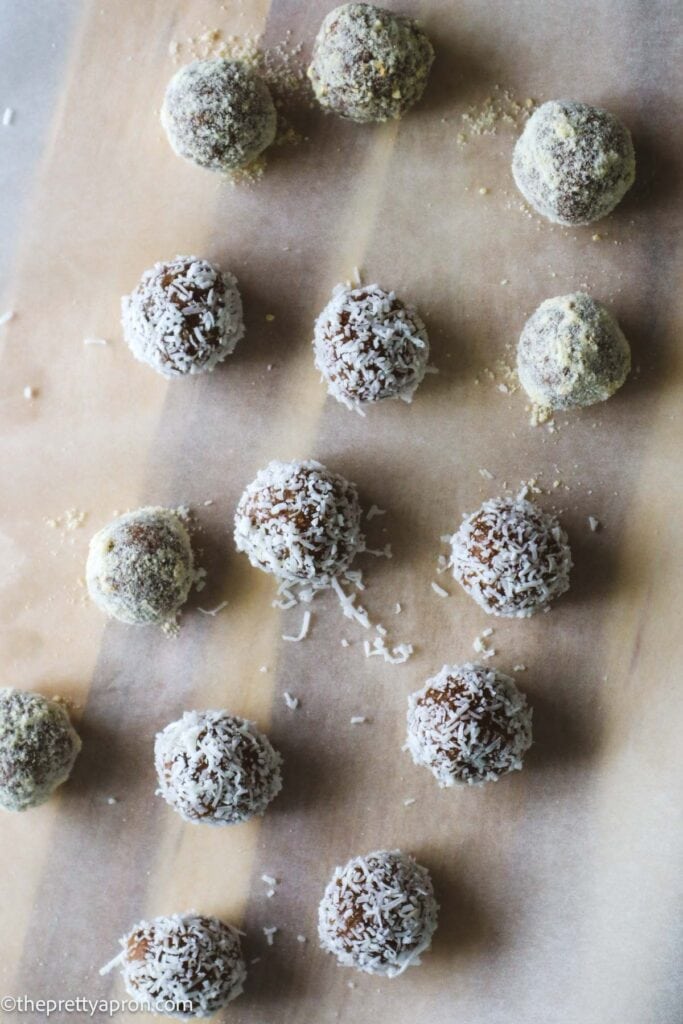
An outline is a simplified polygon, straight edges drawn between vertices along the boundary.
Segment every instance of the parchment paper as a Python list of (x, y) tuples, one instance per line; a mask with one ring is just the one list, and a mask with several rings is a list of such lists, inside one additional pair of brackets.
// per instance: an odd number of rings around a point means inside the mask
[[(438, 53), (425, 101), (399, 125), (360, 127), (302, 109), (294, 121), (308, 141), (274, 151), (262, 181), (238, 188), (174, 158), (158, 126), (157, 108), (175, 65), (168, 45), (217, 27), (229, 34), (263, 33), (266, 45), (301, 39), (306, 53), (330, 2), (112, 1), (63, 4), (54, 57), (45, 41), (45, 4), (3, 5), (7, 66), (19, 69), (29, 108), (0, 137), (23, 183), (8, 185), (2, 302), (17, 315), (1, 329), (3, 473), (0, 610), (3, 682), (72, 699), (84, 747), (71, 781), (41, 810), (2, 818), (2, 991), (13, 996), (124, 998), (118, 976), (98, 977), (124, 932), (140, 918), (195, 908), (241, 925), (250, 966), (246, 993), (218, 1019), (248, 1024), (421, 1021), (431, 1024), (670, 1024), (680, 1018), (680, 518), (681, 295), (676, 230), (680, 207), (680, 30), (675, 3), (440, 1), (391, 5), (421, 17)], [(393, 545), (393, 560), (364, 558), (367, 609), (417, 654), (401, 668), (363, 658), (361, 630), (344, 620), (332, 595), (316, 599), (310, 636), (298, 645), (280, 639), (299, 630), (302, 611), (273, 609), (274, 584), (233, 551), (230, 520), (241, 489), (269, 459), (315, 457), (357, 481), (364, 501), (389, 511), (368, 525), (372, 546)], [(555, 229), (522, 209), (508, 170), (515, 129), (457, 142), (463, 112), (484, 102), (498, 83), (520, 100), (570, 97), (606, 106), (622, 116), (635, 135), (639, 181), (613, 216), (593, 228)], [(498, 667), (528, 666), (517, 678), (535, 708), (535, 743), (524, 771), (485, 789), (444, 791), (402, 751), (407, 695), (445, 663), (473, 659), (472, 640), (491, 624)], [(441, 537), (483, 500), (534, 476), (569, 530), (576, 565), (571, 591), (549, 614), (522, 622), (491, 621), (444, 575), (448, 599), (432, 591)], [(310, 343), (313, 320), (335, 284), (355, 268), (416, 303), (428, 322), (438, 374), (427, 379), (411, 407), (391, 402), (361, 418), (327, 398), (314, 370)], [(411, 852), (432, 871), (441, 907), (441, 924), (423, 966), (389, 982), (342, 970), (316, 947), (316, 904), (335, 865), (358, 853), (396, 845)], [(187, 708), (215, 706), (256, 719), (285, 755), (285, 789), (261, 822), (218, 830), (186, 825), (154, 794), (153, 734)], [(105, 622), (80, 585), (89, 536), (118, 511), (148, 503), (193, 506), (209, 585), (184, 616), (179, 639)], [(501, 393), (497, 360), (509, 360), (523, 322), (541, 300), (582, 287), (611, 305), (631, 342), (637, 371), (619, 394), (602, 407), (556, 418), (556, 432), (529, 426), (523, 395)], [(209, 376), (167, 383), (133, 360), (119, 335), (119, 298), (154, 261), (181, 252), (206, 254), (237, 274), (245, 301), (247, 336), (224, 366)], [(270, 900), (262, 872), (281, 880)], [(298, 711), (285, 707), (284, 690), (301, 699)], [(262, 928), (280, 929), (268, 948)]]

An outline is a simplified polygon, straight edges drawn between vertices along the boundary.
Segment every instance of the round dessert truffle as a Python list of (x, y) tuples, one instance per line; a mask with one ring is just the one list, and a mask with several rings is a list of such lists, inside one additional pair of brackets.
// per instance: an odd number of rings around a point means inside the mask
[(81, 741), (71, 724), (68, 714), (62, 705), (37, 693), (22, 691), (12, 688), (1, 688), (0, 693), (0, 808), (11, 811), (21, 811), (41, 804), (48, 800), (54, 790), (68, 778), (81, 747)]
[(161, 112), (161, 120), (173, 150), (179, 155), (203, 167), (214, 171), (231, 172), (249, 165), (275, 140), (277, 117), (274, 103), (266, 83), (253, 69), (243, 62), (223, 59), (197, 60), (179, 69), (168, 84)]
[(423, 94), (435, 53), (428, 38), (415, 21), (366, 3), (349, 3), (332, 10), (325, 18), (317, 36), (308, 73), (317, 99), (323, 107), (356, 122), (380, 122), (401, 117)]
[(517, 362), (520, 381), (529, 396), (537, 407), (560, 410), (576, 406), (589, 406), (607, 399), (621, 387), (630, 371), (631, 361), (629, 345), (616, 320), (605, 307), (583, 292), (548, 299), (543, 302), (527, 321), (519, 339)]
[(498, 780), (502, 775), (521, 768), (523, 756), (531, 744), (531, 709), (511, 678), (496, 670), (468, 663), (460, 666), (443, 666), (438, 675), (428, 680), (423, 688), (409, 697), (407, 745), (415, 764), (429, 768), (441, 787), (452, 787), (455, 783), (476, 784)]
[(635, 180), (635, 157), (630, 132), (614, 115), (605, 110), (572, 101), (551, 101), (540, 106), (529, 119), (514, 149), (512, 169), (516, 184), (528, 202), (541, 214), (550, 220), (565, 225), (584, 225), (604, 217), (615, 208)]
[(353, 858), (343, 867), (337, 867), (319, 906), (319, 938), (323, 949), (334, 954), (340, 965), (353, 967), (366, 973), (390, 977), (399, 976), (408, 966), (420, 964), (420, 955), (429, 948), (437, 923), (438, 909), (429, 872), (411, 857), (397, 850), (393, 851), (376, 851), (365, 856)]
[(189, 711), (157, 734), (155, 744), (155, 764), (159, 785), (158, 793), (188, 822), (215, 825), (229, 825), (243, 822), (263, 812), (282, 787), (280, 768), (281, 758), (264, 735), (249, 721), (220, 710)]
[(355, 485), (315, 461), (283, 463), (275, 460), (258, 473), (256, 479), (247, 487), (239, 501), (235, 517), (235, 541), (238, 550), (246, 553), (252, 565), (285, 581), (307, 581), (319, 587), (329, 586), (332, 580), (348, 569), (356, 555), (364, 549), (365, 541), (360, 527), (362, 512)]
[(416, 389), (424, 377), (429, 356), (429, 342), (425, 326), (415, 309), (406, 305), (392, 292), (388, 292), (375, 285), (351, 289), (338, 285), (331, 299), (316, 321), (314, 336), (315, 364), (327, 382), (329, 393), (348, 407), (358, 409), (364, 404), (388, 398), (400, 398), (409, 403)]
[(242, 993), (246, 972), (238, 933), (236, 929), (214, 917), (188, 913), (139, 922), (121, 941), (123, 951), (102, 973), (119, 963), (127, 992), (138, 1004), (149, 1005), (168, 1016), (184, 1020), (207, 1018)]
[(125, 339), (134, 356), (167, 378), (210, 371), (230, 354), (244, 334), (241, 298), (235, 277), (207, 260), (193, 256), (177, 256), (172, 261), (158, 263), (144, 273), (133, 293), (122, 298), (122, 323)]
[(123, 622), (133, 624), (165, 624), (173, 621), (197, 578), (189, 534), (176, 512), (168, 508), (146, 507), (120, 516), (104, 527), (91, 539), (86, 569), (87, 588), (93, 601), (107, 614)]
[(465, 590), (487, 613), (499, 616), (525, 618), (548, 608), (551, 602), (567, 591), (572, 563), (567, 536), (556, 518), (523, 498), (499, 498), (487, 501), (474, 513), (465, 517), (459, 529), (451, 538), (453, 575)]

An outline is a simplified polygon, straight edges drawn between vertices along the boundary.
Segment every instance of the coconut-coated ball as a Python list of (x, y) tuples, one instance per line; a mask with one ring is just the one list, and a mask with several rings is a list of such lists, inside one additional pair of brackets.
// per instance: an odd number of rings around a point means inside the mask
[(497, 780), (503, 775), (521, 768), (524, 755), (531, 743), (532, 734), (531, 727), (532, 713), (523, 694), (518, 690), (513, 679), (494, 669), (468, 663), (460, 666), (445, 665), (436, 676), (428, 680), (423, 688), (409, 697), (407, 745), (415, 764), (429, 768), (441, 787), (452, 787), (455, 783), (476, 784)]
[(341, 116), (357, 122), (381, 122), (400, 117), (422, 97), (435, 54), (430, 41), (415, 21), (367, 3), (349, 3), (334, 9), (325, 18), (317, 36), (308, 73), (318, 102), (325, 108)]
[(556, 410), (589, 406), (607, 399), (623, 385), (630, 370), (631, 358), (629, 345), (616, 320), (604, 306), (585, 293), (574, 293), (545, 300), (526, 322), (519, 341), (517, 358), (518, 374), (523, 387), (536, 406)]
[(82, 743), (62, 705), (37, 693), (3, 687), (0, 691), (0, 808), (11, 811), (21, 811), (41, 804), (48, 800), (54, 790), (68, 779)]
[(179, 69), (168, 84), (161, 112), (161, 121), (172, 147), (177, 154), (205, 168), (215, 171), (232, 172), (251, 164), (275, 139), (277, 122), (276, 108), (267, 85), (254, 69), (244, 62), (224, 59), (197, 60)]
[(292, 583), (302, 581), (324, 587), (350, 567), (356, 555), (364, 549), (365, 541), (361, 529), (362, 510), (355, 485), (313, 460), (302, 462), (272, 462), (257, 474), (256, 478), (245, 490), (238, 504), (235, 517), (235, 542), (238, 550), (247, 554), (253, 566)]
[(265, 735), (250, 722), (221, 710), (189, 711), (157, 734), (155, 744), (155, 762), (160, 794), (187, 822), (215, 825), (227, 825), (240, 823), (263, 812), (282, 787), (280, 768), (281, 758)]
[(197, 577), (189, 533), (178, 515), (172, 508), (146, 507), (123, 515), (106, 525), (91, 539), (86, 569), (87, 586), (91, 598), (107, 615), (129, 624), (164, 624), (173, 622)]
[(386, 851), (381, 850), (354, 858), (342, 867), (337, 867), (326, 889), (319, 907), (319, 935), (321, 947), (334, 955), (340, 965), (353, 967), (362, 972), (391, 978), (400, 974), (409, 966), (420, 964), (420, 955), (429, 948), (437, 923), (438, 909), (429, 872), (408, 855), (398, 850)]
[(468, 594), (488, 613), (496, 616), (526, 618), (549, 608), (550, 604), (568, 590), (572, 561), (567, 536), (556, 518), (526, 499), (505, 497), (487, 501), (475, 512), (465, 517), (458, 530), (451, 538), (451, 564), (454, 577)]
[(630, 133), (620, 120), (608, 111), (578, 102), (561, 100), (548, 102), (539, 107), (529, 119), (514, 149), (512, 169), (516, 183), (526, 200), (541, 214), (550, 220), (565, 225), (584, 225), (604, 217), (616, 207), (635, 180), (635, 157)]
[(178, 256), (171, 260), (158, 263), (144, 273), (133, 293), (122, 298), (122, 323), (125, 339), (134, 356), (167, 378), (210, 371), (230, 354), (244, 334), (242, 303), (235, 277), (209, 261), (195, 256)]
[(425, 325), (413, 307), (405, 305), (392, 291), (386, 291), (375, 284), (352, 289), (339, 285), (316, 321), (314, 335), (315, 364), (327, 382), (328, 392), (343, 404), (355, 409), (386, 398), (400, 398), (409, 403), (426, 372), (429, 355), (429, 343)]
[(121, 941), (123, 951), (109, 967), (119, 964), (127, 993), (139, 1004), (147, 1004), (165, 1015), (183, 1020), (203, 1019), (211, 1016), (242, 993), (247, 974), (237, 930), (215, 917), (186, 913), (139, 922)]

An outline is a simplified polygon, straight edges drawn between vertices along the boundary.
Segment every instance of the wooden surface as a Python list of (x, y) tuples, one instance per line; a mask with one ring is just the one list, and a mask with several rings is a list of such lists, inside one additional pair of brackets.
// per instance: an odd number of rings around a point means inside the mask
[[(1, 102), (18, 108), (14, 125), (0, 129), (3, 163), (2, 307), (17, 314), (0, 332), (3, 353), (0, 633), (4, 683), (66, 696), (76, 702), (84, 747), (71, 781), (47, 807), (1, 819), (2, 937), (1, 990), (8, 995), (124, 997), (118, 976), (98, 977), (125, 930), (141, 917), (196, 908), (242, 925), (251, 966), (245, 994), (218, 1019), (246, 1024), (419, 1021), (434, 1024), (672, 1024), (680, 1015), (680, 700), (681, 438), (680, 137), (680, 27), (675, 3), (440, 1), (395, 5), (422, 17), (438, 59), (425, 101), (399, 125), (360, 127), (305, 110), (297, 118), (309, 141), (276, 151), (261, 182), (237, 189), (174, 158), (158, 127), (159, 98), (174, 68), (168, 45), (209, 28), (281, 42), (288, 28), (308, 48), (330, 2), (165, 0), (54, 3), (3, 1)], [(365, 559), (368, 608), (400, 639), (416, 643), (416, 657), (397, 669), (363, 657), (359, 635), (329, 595), (316, 601), (311, 636), (300, 645), (282, 643), (280, 634), (297, 632), (302, 611), (272, 609), (273, 584), (232, 549), (231, 514), (243, 487), (270, 458), (316, 457), (358, 482), (364, 502), (390, 510), (369, 525), (370, 542), (394, 545), (393, 561)], [(508, 170), (514, 130), (457, 144), (462, 112), (484, 101), (496, 83), (538, 101), (565, 96), (605, 105), (623, 117), (635, 136), (639, 180), (615, 214), (595, 228), (560, 230), (523, 213)], [(402, 752), (406, 696), (444, 663), (473, 658), (472, 639), (491, 624), (499, 667), (529, 666), (518, 680), (535, 706), (535, 743), (524, 772), (483, 790), (443, 791)], [(522, 622), (491, 621), (445, 576), (448, 600), (430, 590), (442, 536), (481, 500), (532, 476), (549, 492), (539, 500), (563, 511), (576, 562), (571, 591), (549, 615)], [(81, 577), (89, 538), (116, 511), (148, 503), (189, 503), (197, 512), (208, 584), (199, 604), (230, 603), (216, 618), (188, 610), (178, 639), (109, 623), (84, 599)], [(525, 318), (542, 299), (581, 287), (611, 305), (631, 342), (638, 373), (605, 407), (560, 417), (556, 433), (529, 426), (522, 395), (504, 396), (484, 373), (514, 345)], [(310, 326), (333, 286), (354, 268), (416, 302), (426, 318), (440, 375), (428, 378), (410, 408), (393, 402), (361, 419), (326, 397), (313, 366)], [(358, 852), (401, 845), (432, 870), (441, 906), (441, 925), (422, 967), (386, 982), (343, 970), (316, 948), (316, 905), (332, 868)], [(285, 790), (261, 822), (217, 830), (186, 825), (154, 793), (153, 734), (186, 708), (214, 706), (255, 718), (285, 755)], [(247, 336), (228, 363), (208, 377), (167, 383), (131, 358), (119, 335), (119, 300), (149, 264), (179, 251), (214, 257), (238, 276), (246, 307)], [(75, 508), (87, 513), (83, 526), (71, 531), (45, 522)], [(262, 872), (281, 878), (275, 898), (266, 899)], [(302, 699), (298, 712), (286, 709), (284, 690)], [(82, 345), (91, 336), (110, 339), (107, 348)], [(268, 949), (261, 928), (281, 929)]]

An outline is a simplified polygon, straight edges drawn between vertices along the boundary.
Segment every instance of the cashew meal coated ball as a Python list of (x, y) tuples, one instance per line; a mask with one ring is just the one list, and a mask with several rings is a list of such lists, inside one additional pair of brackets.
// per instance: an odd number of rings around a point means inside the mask
[(430, 41), (415, 21), (392, 13), (370, 4), (349, 3), (332, 10), (325, 18), (317, 36), (308, 73), (317, 99), (321, 106), (345, 118), (358, 122), (379, 122), (399, 118), (422, 97), (435, 54)]
[(46, 802), (57, 787), (68, 779), (82, 743), (62, 705), (37, 693), (3, 687), (0, 691), (0, 807), (9, 811), (22, 811)]
[(537, 407), (555, 410), (589, 406), (608, 399), (624, 384), (631, 367), (630, 347), (616, 320), (604, 306), (583, 292), (548, 299), (542, 303), (525, 324), (518, 344), (517, 365), (520, 382)]
[(161, 111), (161, 120), (172, 148), (179, 155), (202, 167), (215, 171), (232, 172), (250, 165), (275, 139), (277, 124), (276, 108), (267, 85), (254, 69), (240, 61), (221, 59), (197, 60), (180, 68), (169, 82)]
[(565, 225), (584, 225), (604, 217), (616, 207), (635, 180), (635, 157), (630, 133), (620, 120), (608, 111), (573, 101), (551, 101), (540, 106), (529, 119), (514, 149), (512, 168), (514, 179), (522, 194), (535, 210), (550, 220)]
[(156, 507), (147, 507), (122, 515), (100, 530), (91, 540), (86, 569), (86, 580), (90, 597), (107, 615), (129, 624), (165, 624), (173, 622), (197, 578), (189, 533), (175, 510)]

